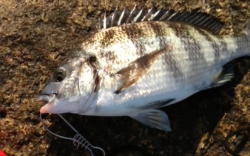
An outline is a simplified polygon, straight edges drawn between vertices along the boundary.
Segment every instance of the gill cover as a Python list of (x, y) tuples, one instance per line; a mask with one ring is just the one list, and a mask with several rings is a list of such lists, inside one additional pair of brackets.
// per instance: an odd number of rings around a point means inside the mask
[(71, 60), (66, 64), (56, 69), (50, 78), (48, 83), (37, 98), (37, 101), (40, 101), (46, 104), (41, 108), (40, 112), (43, 113), (82, 113), (88, 111), (90, 107), (94, 100), (95, 100), (99, 82), (99, 77), (96, 69), (95, 62), (97, 61), (92, 58), (94, 57), (78, 57), (80, 58), (75, 58)]

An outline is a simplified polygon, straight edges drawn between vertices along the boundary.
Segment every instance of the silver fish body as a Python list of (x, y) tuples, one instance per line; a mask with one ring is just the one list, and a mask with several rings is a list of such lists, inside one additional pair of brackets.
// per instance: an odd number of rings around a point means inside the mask
[[(173, 104), (186, 98), (199, 91), (219, 86), (231, 80), (233, 73), (231, 69), (223, 66), (230, 61), (236, 58), (250, 54), (250, 50), (248, 28), (239, 35), (229, 36), (221, 36), (215, 35), (204, 29), (180, 22), (164, 21), (142, 21), (139, 22), (123, 24), (105, 29), (99, 31), (82, 44), (82, 50), (78, 57), (71, 60), (65, 65), (57, 69), (48, 84), (37, 99), (39, 101), (46, 100), (47, 104), (41, 108), (40, 113), (75, 113), (83, 115), (104, 116), (129, 116), (145, 125), (167, 131), (171, 130), (169, 123), (168, 117), (163, 111), (156, 109), (161, 107)], [(56, 95), (50, 101), (47, 97), (52, 95)]]

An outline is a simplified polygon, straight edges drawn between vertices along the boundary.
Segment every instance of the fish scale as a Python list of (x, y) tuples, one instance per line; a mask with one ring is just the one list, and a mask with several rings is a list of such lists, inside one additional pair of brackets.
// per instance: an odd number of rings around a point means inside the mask
[[(212, 69), (216, 62), (220, 62), (220, 64), (224, 64), (227, 62), (244, 54), (239, 53), (232, 58), (223, 55), (228, 52), (226, 40), (234, 40), (236, 45), (236, 38), (232, 39), (228, 36), (221, 38), (217, 38), (205, 30), (197, 30), (191, 26), (177, 23), (154, 22), (153, 24), (148, 22), (142, 22), (129, 25), (123, 25), (120, 27), (126, 27), (126, 30), (131, 29), (129, 36), (125, 30), (119, 27), (111, 28), (103, 32), (104, 34), (109, 31), (117, 34), (111, 36), (114, 38), (110, 38), (113, 42), (107, 45), (102, 39), (107, 39), (94, 36), (96, 43), (99, 38), (100, 42), (105, 44), (94, 49), (91, 43), (90, 45), (82, 44), (86, 51), (93, 55), (98, 55), (98, 53), (110, 53), (105, 56), (115, 55), (114, 61), (108, 57), (102, 57), (103, 55), (98, 58), (99, 62), (103, 62), (104, 66), (109, 66), (111, 70), (113, 66), (117, 67), (104, 74), (114, 73), (127, 66), (127, 64), (144, 55), (140, 52), (137, 51), (142, 51), (146, 54), (164, 47), (173, 45), (173, 49), (170, 54), (167, 54), (166, 62), (169, 66), (167, 70), (173, 71), (175, 80), (180, 75), (184, 76), (183, 73), (190, 73), (194, 70), (201, 74), (204, 70), (208, 70), (207, 66)], [(140, 32), (134, 29), (140, 29), (145, 31), (139, 35), (133, 32)], [(223, 58), (216, 57), (219, 52)], [(181, 67), (175, 62), (182, 62)], [(229, 51), (233, 54), (236, 50)], [(207, 39), (206, 35), (209, 35), (210, 39)], [(193, 77), (197, 77), (195, 72)], [(151, 68), (151, 72), (155, 69)], [(232, 46), (237, 48), (237, 45)], [(222, 46), (224, 43), (226, 46)], [(241, 36), (237, 37), (241, 38)]]
[[(99, 26), (101, 29), (82, 43), (82, 51), (78, 52), (79, 56), (70, 60), (68, 63), (58, 68), (65, 74), (55, 72), (51, 80), (37, 99), (39, 101), (47, 101), (47, 104), (41, 108), (40, 113), (74, 113), (83, 115), (102, 116), (128, 116), (148, 126), (166, 131), (171, 131), (169, 120), (167, 114), (157, 108), (162, 107), (176, 103), (202, 90), (220, 86), (233, 79), (233, 71), (231, 66), (223, 66), (230, 61), (242, 56), (249, 56), (250, 52), (249, 37), (249, 28), (246, 28), (242, 33), (231, 36), (222, 36), (218, 35), (223, 23), (212, 17), (197, 10), (186, 13), (181, 13), (170, 10), (166, 11), (154, 9), (146, 10), (147, 9), (139, 10), (135, 8), (129, 12), (126, 8), (123, 12), (115, 11), (110, 17), (104, 17)], [(57, 74), (62, 77), (57, 78)], [(57, 96), (49, 96), (53, 94)]]

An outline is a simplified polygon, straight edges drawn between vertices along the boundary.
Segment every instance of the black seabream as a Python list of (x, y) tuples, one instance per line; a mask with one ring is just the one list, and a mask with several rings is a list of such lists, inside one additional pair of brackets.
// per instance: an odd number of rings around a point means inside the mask
[(148, 10), (146, 9), (138, 10), (135, 8), (130, 11), (127, 9), (121, 12), (117, 10), (110, 16), (100, 20), (99, 25), (100, 29), (89, 38), (82, 43), (82, 50), (78, 52), (79, 55), (57, 69), (51, 77), (50, 81), (37, 98), (37, 101), (42, 101), (46, 103), (40, 110), (41, 113), (74, 113), (83, 115), (100, 116), (128, 116), (148, 126), (166, 131), (171, 131), (169, 120), (167, 114), (157, 108), (170, 105), (182, 100), (197, 92), (222, 85), (231, 80), (233, 76), (232, 68), (225, 67), (224, 65), (233, 59), (250, 54), (250, 47), (249, 26), (239, 34), (231, 36), (222, 36), (218, 35), (223, 23), (207, 14), (197, 10), (190, 12), (182, 13), (171, 10), (165, 11), (153, 8)]

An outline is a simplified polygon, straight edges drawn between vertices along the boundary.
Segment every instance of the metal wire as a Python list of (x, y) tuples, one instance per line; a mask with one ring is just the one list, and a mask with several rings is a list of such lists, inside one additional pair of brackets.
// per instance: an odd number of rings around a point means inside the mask
[(72, 140), (74, 145), (78, 147), (77, 148), (78, 150), (79, 146), (83, 147), (91, 153), (91, 156), (95, 156), (94, 155), (92, 151), (92, 149), (96, 149), (101, 151), (103, 154), (105, 156), (105, 152), (102, 148), (94, 146), (90, 143), (75, 129), (61, 114), (57, 114), (60, 118), (64, 120), (64, 122), (70, 126), (72, 130), (76, 132), (76, 135), (72, 138), (59, 135), (49, 130), (45, 124), (43, 123), (42, 114), (40, 114), (40, 118), (41, 122), (45, 129), (46, 130), (53, 135), (59, 138), (65, 139), (68, 140)]

